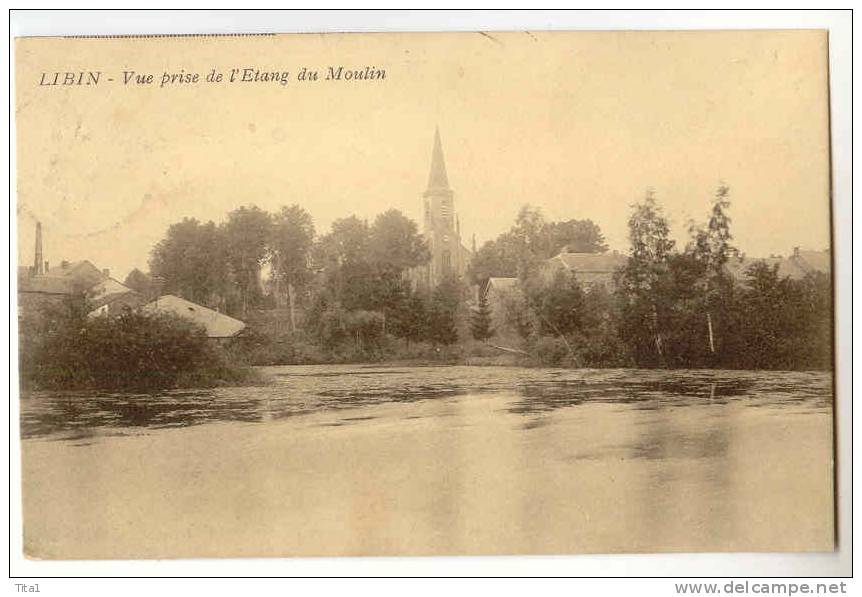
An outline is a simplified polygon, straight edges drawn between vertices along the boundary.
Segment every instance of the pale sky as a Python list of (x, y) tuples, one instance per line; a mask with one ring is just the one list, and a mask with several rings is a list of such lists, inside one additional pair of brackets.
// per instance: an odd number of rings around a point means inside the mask
[[(626, 252), (628, 207), (652, 187), (670, 219), (674, 236), (683, 244), (688, 219), (705, 220), (718, 181), (730, 185), (735, 243), (750, 256), (789, 253), (794, 246), (819, 250), (829, 246), (829, 159), (826, 33), (812, 31), (756, 32), (498, 33), (295, 35), (274, 37), (23, 40), (16, 44), (16, 101), (19, 264), (32, 265), (34, 220), (43, 222), (44, 258), (50, 261), (88, 259), (122, 279), (133, 266), (146, 270), (149, 252), (170, 224), (187, 216), (220, 222), (231, 209), (250, 203), (274, 211), (284, 204), (299, 203), (311, 213), (319, 232), (325, 232), (333, 220), (353, 214), (370, 219), (391, 206), (420, 222), (422, 195), (427, 178), (435, 124), (440, 127), (449, 178), (466, 246), (475, 232), (479, 245), (509, 228), (524, 202), (540, 207), (548, 219), (591, 218), (601, 227), (611, 248)], [(205, 73), (246, 67), (290, 72), (287, 86), (276, 83), (197, 84), (158, 88), (163, 70)], [(328, 66), (385, 68), (385, 80), (300, 83), (294, 79), (303, 65), (324, 74)], [(39, 86), (42, 73), (102, 70), (98, 86)], [(144, 87), (123, 85), (123, 70), (154, 73), (156, 84)]]

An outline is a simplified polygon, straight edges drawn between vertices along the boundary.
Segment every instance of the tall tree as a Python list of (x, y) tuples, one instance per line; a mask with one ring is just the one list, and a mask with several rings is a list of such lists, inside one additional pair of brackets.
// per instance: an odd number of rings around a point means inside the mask
[(562, 251), (581, 253), (601, 253), (606, 252), (608, 248), (601, 230), (593, 221), (588, 219), (582, 220), (571, 219), (566, 221), (548, 223), (546, 235), (549, 245), (545, 253), (545, 258), (550, 258)]
[(377, 216), (371, 228), (370, 243), (371, 259), (382, 274), (395, 274), (399, 275), (406, 270), (427, 262), (430, 258), (430, 253), (426, 243), (418, 231), (416, 224), (396, 209), (391, 209)]
[(278, 297), (286, 287), (288, 298), (292, 330), (296, 331), (296, 322), (295, 307), (297, 290), (305, 287), (312, 275), (309, 264), (315, 231), (313, 221), (309, 213), (303, 208), (297, 205), (285, 206), (274, 216), (273, 223), (271, 245), (273, 265), (273, 276)]
[(538, 266), (543, 254), (543, 249), (548, 246), (545, 220), (540, 210), (526, 204), (520, 210), (511, 232), (516, 250), (517, 275), (523, 282), (534, 276), (538, 270)]
[(202, 223), (192, 218), (185, 218), (180, 222), (170, 226), (165, 237), (153, 248), (150, 258), (150, 272), (164, 281), (164, 289), (169, 292), (175, 292), (188, 299), (209, 306), (224, 308), (231, 279), (223, 235), (213, 222)]
[(618, 291), (623, 303), (622, 310), (624, 317), (622, 331), (639, 365), (665, 363), (665, 349), (664, 345), (665, 323), (670, 306), (661, 290), (668, 273), (670, 256), (675, 244), (669, 237), (669, 226), (661, 208), (657, 203), (654, 192), (649, 188), (642, 203), (635, 204), (628, 222), (630, 247), (630, 255), (627, 263), (620, 273)]
[(269, 245), (272, 234), (272, 215), (254, 206), (239, 208), (229, 213), (227, 219), (222, 228), (227, 249), (227, 258), (240, 292), (243, 314), (247, 311), (251, 303), (259, 301), (261, 297), (259, 278), (261, 268), (269, 258)]
[(730, 207), (729, 194), (729, 187), (722, 183), (718, 187), (713, 198), (710, 214), (706, 227), (690, 226), (691, 239), (686, 251), (701, 266), (702, 274), (696, 285), (701, 294), (702, 316), (705, 320), (706, 340), (709, 346), (710, 354), (715, 355), (721, 350), (719, 344), (724, 334), (718, 334), (718, 328), (726, 328), (729, 321), (727, 309), (732, 302), (733, 282), (726, 269), (726, 264), (736, 253), (736, 249), (731, 245), (732, 237), (730, 226), (731, 220), (727, 213)]

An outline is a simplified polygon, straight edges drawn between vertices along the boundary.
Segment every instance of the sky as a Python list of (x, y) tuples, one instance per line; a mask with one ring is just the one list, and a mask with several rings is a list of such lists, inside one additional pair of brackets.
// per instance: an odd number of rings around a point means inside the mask
[[(600, 226), (611, 248), (626, 252), (629, 208), (651, 187), (668, 215), (674, 237), (684, 245), (689, 220), (705, 221), (718, 183), (729, 185), (735, 245), (751, 257), (790, 253), (793, 248), (829, 248), (829, 157), (826, 33), (817, 31), (688, 32), (566, 32), (358, 34), (114, 39), (22, 39), (15, 46), (18, 264), (32, 265), (35, 221), (42, 221), (44, 258), (49, 261), (88, 259), (121, 280), (134, 266), (146, 271), (149, 253), (171, 224), (185, 217), (221, 222), (232, 208), (252, 204), (272, 211), (294, 202), (309, 210), (321, 234), (338, 218), (354, 215), (367, 219), (395, 207), (419, 222), (435, 127), (439, 127), (464, 243), (488, 241), (509, 228), (522, 204), (538, 206), (549, 220), (591, 219)], [(160, 84), (163, 73), (229, 73), (232, 68), (288, 72), (288, 82)], [(385, 69), (384, 80), (323, 81), (328, 67)], [(39, 85), (66, 71), (100, 71), (99, 85)], [(154, 74), (153, 85), (123, 84), (123, 71)], [(318, 71), (322, 80), (301, 83), (295, 78), (302, 67)]]

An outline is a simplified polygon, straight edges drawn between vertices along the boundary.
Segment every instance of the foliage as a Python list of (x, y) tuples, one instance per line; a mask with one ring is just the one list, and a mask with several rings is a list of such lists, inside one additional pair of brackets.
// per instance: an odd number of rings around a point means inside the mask
[(272, 234), (272, 218), (270, 214), (254, 206), (239, 208), (229, 213), (226, 221), (221, 228), (227, 255), (227, 263), (238, 288), (241, 298), (241, 312), (245, 313), (252, 306), (258, 305), (262, 298), (262, 289), (259, 283), (261, 268), (269, 260), (270, 248), (270, 238)]
[(457, 322), (457, 315), (462, 296), (462, 289), (457, 280), (449, 278), (442, 281), (433, 291), (428, 310), (428, 340), (434, 345), (450, 345), (458, 341)]
[(309, 264), (315, 232), (314, 224), (310, 215), (304, 208), (294, 204), (290, 206), (285, 206), (273, 216), (272, 235), (270, 241), (270, 250), (272, 254), (273, 266), (273, 276), (278, 285), (283, 284), (290, 288), (302, 288), (310, 281), (312, 274), (309, 268)]
[(177, 294), (194, 302), (208, 306), (226, 308), (229, 301), (230, 279), (227, 257), (227, 250), (218, 227), (211, 221), (204, 224), (193, 218), (187, 218), (169, 227), (165, 238), (158, 243), (152, 251), (149, 264), (152, 275), (161, 278), (164, 292)]
[(525, 205), (521, 209), (512, 228), (495, 239), (487, 242), (478, 250), (471, 263), (468, 273), (470, 279), (474, 284), (485, 285), (489, 277), (519, 277), (525, 280), (535, 274), (539, 263), (562, 252), (603, 253), (608, 249), (599, 227), (590, 220), (570, 220), (558, 222), (547, 222), (538, 208)]
[(243, 368), (228, 364), (220, 350), (209, 341), (203, 329), (187, 320), (171, 314), (127, 311), (116, 317), (87, 317), (89, 308), (83, 297), (73, 297), (22, 322), (20, 359), (22, 379), (25, 385), (43, 388), (150, 389), (167, 388), (188, 384), (195, 386), (244, 381), (249, 375)]
[(492, 320), (490, 306), (486, 294), (480, 291), (477, 306), (473, 311), (470, 323), (471, 333), (474, 339), (480, 341), (485, 341), (492, 337), (495, 332), (492, 326)]

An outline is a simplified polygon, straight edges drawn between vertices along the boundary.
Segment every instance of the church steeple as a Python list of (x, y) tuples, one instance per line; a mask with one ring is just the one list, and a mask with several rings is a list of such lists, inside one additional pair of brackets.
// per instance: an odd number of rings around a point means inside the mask
[(431, 164), (426, 195), (435, 192), (444, 191), (448, 192), (451, 191), (448, 180), (440, 135), (439, 130), (439, 126), (435, 130), (434, 144), (432, 154)]

